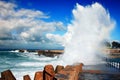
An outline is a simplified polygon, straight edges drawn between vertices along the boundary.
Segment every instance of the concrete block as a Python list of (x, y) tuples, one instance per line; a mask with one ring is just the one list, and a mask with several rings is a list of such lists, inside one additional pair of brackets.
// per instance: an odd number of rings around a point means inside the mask
[(39, 71), (40, 72), (36, 72), (35, 75), (34, 80), (43, 80), (43, 72)]
[(1, 72), (1, 78), (4, 80), (16, 80), (16, 79), (10, 70), (6, 70), (6, 71)]
[(23, 75), (23, 80), (31, 80), (29, 75), (25, 75), (24, 77)]

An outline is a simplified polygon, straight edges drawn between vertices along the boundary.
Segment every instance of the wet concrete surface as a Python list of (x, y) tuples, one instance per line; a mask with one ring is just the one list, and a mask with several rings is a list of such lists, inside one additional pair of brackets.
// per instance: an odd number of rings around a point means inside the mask
[(83, 67), (83, 71), (79, 76), (79, 80), (120, 80), (120, 69), (118, 68), (116, 68), (110, 65), (104, 64), (100, 64), (96, 65), (86, 65)]

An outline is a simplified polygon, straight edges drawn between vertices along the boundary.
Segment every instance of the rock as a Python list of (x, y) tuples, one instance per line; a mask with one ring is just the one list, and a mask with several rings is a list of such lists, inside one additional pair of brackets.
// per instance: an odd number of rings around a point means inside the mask
[(55, 76), (56, 79), (59, 80), (69, 80), (71, 74), (73, 70), (72, 66), (68, 65), (64, 68), (64, 69), (58, 72)]
[(4, 80), (16, 80), (16, 79), (10, 70), (5, 70), (7, 71), (1, 72), (1, 78)]
[(63, 50), (39, 50), (37, 51), (39, 56), (42, 55), (49, 57), (51, 57), (58, 56), (64, 52)]
[(63, 69), (64, 69), (64, 66), (60, 65), (57, 65), (55, 71), (55, 73), (57, 73)]
[(0, 80), (3, 80), (1, 77)]
[(55, 74), (54, 69), (52, 65), (46, 65), (44, 68), (43, 75), (43, 79), (46, 80), (54, 80), (54, 78)]
[(29, 75), (25, 75), (24, 77), (23, 75), (23, 80), (31, 80)]
[(79, 63), (75, 65), (74, 68), (75, 72), (74, 75), (74, 77), (75, 75), (74, 80), (78, 80), (79, 78), (79, 74), (83, 72), (82, 67), (83, 67), (83, 63)]
[(35, 73), (35, 75), (34, 80), (43, 80), (43, 72), (39, 72), (41, 71)]
[(78, 63), (76, 64), (75, 64), (74, 68), (75, 66), (77, 70), (80, 74), (81, 73), (83, 69), (81, 68), (85, 65), (82, 63)]
[(39, 56), (44, 54), (46, 52), (43, 50), (39, 50), (37, 51)]
[(22, 49), (20, 50), (19, 51), (19, 52), (24, 53), (26, 51)]
[(81, 64), (69, 65), (68, 65), (63, 69), (56, 74), (55, 77), (57, 80), (78, 80), (79, 74), (80, 73), (82, 72), (82, 68), (83, 64), (79, 63)]

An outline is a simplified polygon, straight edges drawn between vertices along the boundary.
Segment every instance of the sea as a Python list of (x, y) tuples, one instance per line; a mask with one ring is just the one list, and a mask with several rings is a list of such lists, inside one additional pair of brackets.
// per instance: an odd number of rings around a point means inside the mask
[(34, 52), (27, 52), (21, 53), (17, 50), (15, 51), (0, 51), (0, 72), (2, 72), (9, 69), (12, 71), (17, 80), (22, 80), (24, 75), (28, 75), (26, 74), (30, 75), (31, 79), (35, 78), (34, 77), (35, 72), (40, 71), (42, 71), (45, 65), (50, 64), (52, 64), (54, 67), (58, 64), (56, 63), (61, 64), (58, 62), (60, 62), (58, 58), (58, 56), (52, 57), (47, 57), (42, 55), (40, 56), (36, 54), (38, 53)]
[[(0, 72), (2, 72), (9, 69), (11, 70), (13, 74), (16, 78), (18, 80), (23, 80), (23, 76), (28, 74), (28, 76), (29, 74), (32, 80), (34, 79), (35, 72), (40, 71), (42, 71), (43, 70), (45, 65), (50, 64), (52, 64), (54, 67), (55, 69), (56, 65), (66, 65), (64, 64), (63, 64), (58, 56), (52, 57), (47, 57), (42, 55), (40, 56), (36, 54), (38, 53), (34, 52), (27, 52), (27, 51), (23, 53), (21, 53), (17, 50), (13, 51), (0, 51)], [(101, 64), (103, 65), (99, 64), (101, 65), (88, 65), (84, 66), (84, 69), (89, 70), (89, 69), (96, 70), (106, 70), (111, 72), (109, 73), (117, 72), (119, 73), (120, 72), (120, 68), (116, 68), (111, 66), (108, 64), (103, 64), (105, 65)], [(119, 61), (120, 61), (120, 59), (115, 59)], [(89, 79), (85, 79), (83, 80), (87, 80)]]

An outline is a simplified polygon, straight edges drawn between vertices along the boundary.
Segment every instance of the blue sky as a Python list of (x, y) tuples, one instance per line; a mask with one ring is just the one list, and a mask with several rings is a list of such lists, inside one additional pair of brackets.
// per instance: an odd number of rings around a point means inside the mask
[(120, 1), (118, 0), (1, 0), (0, 3), (0, 21), (1, 26), (0, 33), (0, 48), (3, 49), (13, 48), (12, 49), (18, 48), (25, 49), (23, 48), (28, 48), (33, 49), (31, 48), (38, 49), (59, 49), (63, 48), (64, 42), (63, 38), (67, 31), (68, 25), (71, 24), (74, 19), (74, 16), (72, 11), (76, 8), (76, 3), (77, 3), (83, 6), (91, 5), (96, 2), (100, 3), (110, 15), (112, 21), (113, 19), (115, 23), (115, 28), (111, 31), (110, 40), (120, 40), (119, 33), (120, 35), (120, 7)]

